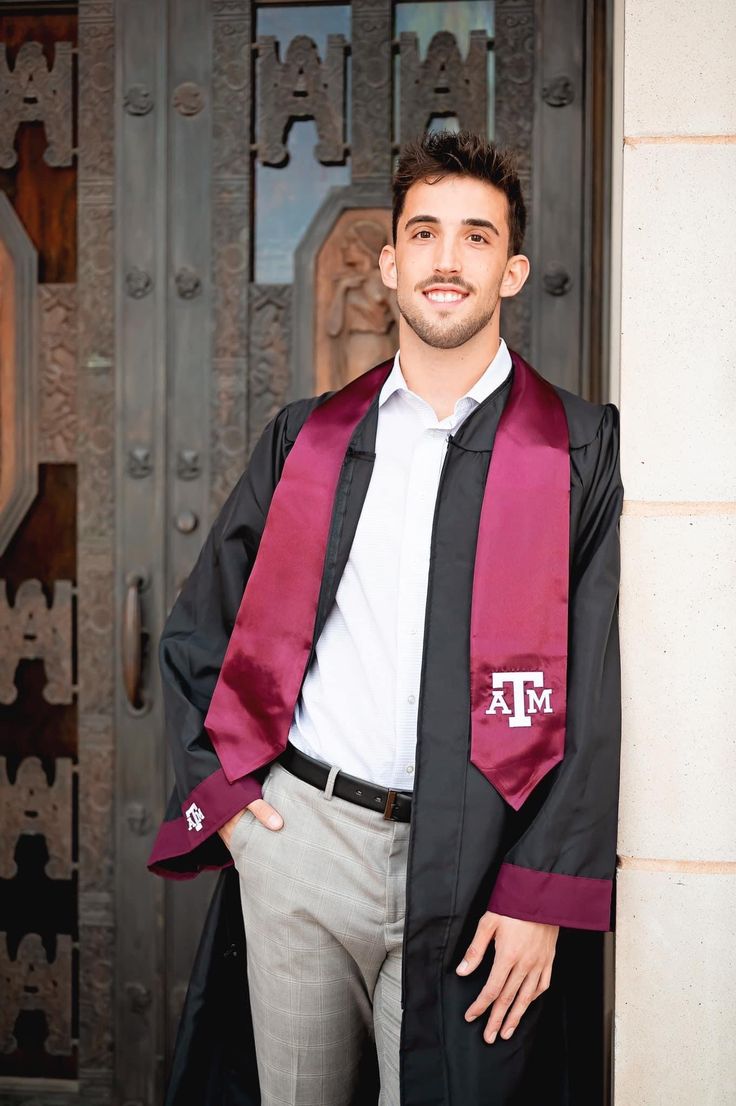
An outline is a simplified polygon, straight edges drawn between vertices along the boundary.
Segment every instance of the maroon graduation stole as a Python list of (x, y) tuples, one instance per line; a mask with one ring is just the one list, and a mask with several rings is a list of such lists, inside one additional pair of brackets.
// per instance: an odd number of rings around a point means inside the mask
[(474, 569), (470, 638), (471, 728), (471, 760), (514, 809), (518, 809), (544, 775), (563, 758), (565, 737), (568, 623), (570, 462), (568, 426), (564, 408), (553, 387), (513, 352), (514, 377), (511, 392), (500, 418), (493, 447), (481, 511)]
[[(516, 810), (538, 782), (564, 756), (568, 617), (569, 514), (570, 468), (567, 420), (554, 388), (513, 351), (513, 384), (495, 438), (480, 517), (472, 595), (470, 657), (471, 705), (471, 761)], [(284, 750), (311, 650), (335, 496), (344, 459), (354, 432), (391, 371), (392, 359), (364, 373), (312, 411), (296, 438), (275, 490), (255, 562), (248, 580), (204, 725), (228, 780), (233, 781), (273, 760)]]

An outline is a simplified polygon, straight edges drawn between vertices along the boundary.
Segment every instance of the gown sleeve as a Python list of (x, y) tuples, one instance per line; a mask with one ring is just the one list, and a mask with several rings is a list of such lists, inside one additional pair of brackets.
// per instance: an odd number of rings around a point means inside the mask
[(503, 858), (487, 909), (516, 918), (575, 928), (605, 931), (611, 928), (612, 889), (615, 875), (621, 718), (620, 658), (618, 624), (618, 597), (620, 570), (619, 522), (624, 494), (619, 465), (619, 411), (611, 402), (605, 408), (596, 437), (586, 446), (581, 468), (588, 480), (571, 558), (570, 583), (566, 738), (564, 758), (540, 787), (541, 795), (529, 797), (535, 811), (526, 829)]
[(228, 782), (203, 725), (247, 580), (256, 556), (272, 495), (282, 469), (285, 452), (288, 408), (283, 408), (267, 425), (253, 451), (250, 462), (216, 518), (189, 577), (184, 584), (165, 623), (159, 646), (159, 662), (163, 693), (165, 729), (173, 761), (175, 784), (148, 862), (150, 871), (171, 878), (192, 878), (205, 869), (218, 869), (230, 865), (233, 859), (216, 830), (261, 794), (261, 782), (266, 769)]

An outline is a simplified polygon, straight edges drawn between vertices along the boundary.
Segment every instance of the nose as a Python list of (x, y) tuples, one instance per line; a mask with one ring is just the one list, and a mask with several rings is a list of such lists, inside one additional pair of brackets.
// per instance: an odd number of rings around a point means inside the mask
[(437, 238), (434, 257), (434, 269), (435, 273), (444, 275), (460, 273), (460, 262), (459, 253), (454, 238), (450, 235), (445, 235)]

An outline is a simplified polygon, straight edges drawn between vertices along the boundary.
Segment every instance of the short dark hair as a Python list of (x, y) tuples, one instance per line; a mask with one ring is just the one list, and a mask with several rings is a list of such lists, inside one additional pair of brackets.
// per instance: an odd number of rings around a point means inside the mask
[(480, 135), (464, 130), (457, 132), (445, 130), (425, 134), (407, 143), (402, 147), (392, 181), (393, 202), (392, 221), (393, 242), (396, 242), (398, 222), (404, 207), (406, 194), (413, 183), (426, 180), (433, 184), (448, 175), (470, 176), (488, 183), (505, 193), (508, 204), (509, 256), (521, 252), (526, 226), (526, 210), (519, 177), (513, 156)]

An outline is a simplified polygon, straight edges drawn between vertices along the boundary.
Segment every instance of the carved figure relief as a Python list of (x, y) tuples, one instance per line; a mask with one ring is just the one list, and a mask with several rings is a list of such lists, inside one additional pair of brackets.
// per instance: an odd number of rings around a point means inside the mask
[(319, 253), (316, 264), (316, 319), (315, 384), (317, 392), (340, 387), (370, 367), (392, 356), (398, 347), (398, 309), (394, 293), (384, 286), (377, 265), (382, 246), (391, 240), (390, 212), (380, 209), (354, 209), (343, 213)]
[(2, 107), (0, 114), (0, 168), (11, 168), (16, 164), (17, 156), (14, 146), (15, 136), (20, 123), (40, 121), (44, 124), (48, 144), (43, 159), (53, 168), (72, 164), (72, 42), (55, 42), (53, 67), (49, 67), (40, 42), (26, 42), (19, 48), (14, 68), (10, 69), (5, 45), (0, 43), (0, 100)]
[(258, 102), (258, 156), (263, 164), (278, 166), (286, 162), (288, 155), (286, 139), (293, 120), (314, 118), (319, 139), (315, 147), (315, 157), (324, 164), (344, 163), (344, 70), (345, 38), (338, 34), (330, 34), (324, 61), (320, 58), (317, 46), (308, 35), (295, 36), (287, 47), (285, 61), (279, 61), (278, 40), (273, 36), (259, 36), (258, 41), (257, 72)]

